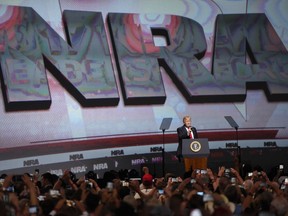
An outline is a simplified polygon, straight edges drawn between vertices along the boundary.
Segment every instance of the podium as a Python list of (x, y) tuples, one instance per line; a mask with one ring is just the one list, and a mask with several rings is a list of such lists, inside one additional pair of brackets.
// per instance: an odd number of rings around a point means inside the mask
[(207, 159), (210, 153), (209, 145), (208, 143), (208, 139), (206, 138), (200, 138), (198, 139), (183, 139), (182, 142), (182, 154), (184, 159), (185, 167), (185, 171), (190, 171), (192, 167), (192, 169), (206, 169), (207, 167)]

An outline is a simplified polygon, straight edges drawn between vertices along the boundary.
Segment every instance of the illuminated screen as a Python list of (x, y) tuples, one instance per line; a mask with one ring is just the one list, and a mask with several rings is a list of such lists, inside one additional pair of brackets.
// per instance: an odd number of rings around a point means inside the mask
[(201, 132), (232, 129), (223, 116), (232, 116), (242, 130), (254, 130), (273, 129), (277, 131), (274, 138), (288, 138), (288, 86), (287, 58), (288, 38), (288, 2), (284, 0), (271, 1), (267, 0), (217, 0), (213, 1), (183, 0), (169, 0), (161, 1), (119, 0), (107, 1), (97, 0), (13, 1), (9, 2), (0, 0), (1, 93), (0, 98), (0, 147), (2, 151), (9, 148), (37, 145), (45, 145), (60, 141), (74, 141), (99, 137), (119, 136), (123, 137), (135, 134), (162, 133), (159, 129), (163, 118), (172, 118), (172, 124), (167, 132), (175, 133), (177, 127), (182, 126), (182, 117), (189, 114), (192, 118), (192, 123)]

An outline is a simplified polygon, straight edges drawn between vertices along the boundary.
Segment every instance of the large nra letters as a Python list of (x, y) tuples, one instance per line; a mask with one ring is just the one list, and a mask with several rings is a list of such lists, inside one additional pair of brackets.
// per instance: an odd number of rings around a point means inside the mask
[[(85, 107), (108, 106), (116, 106), (119, 102), (119, 95), (111, 58), (114, 57), (120, 82), (120, 88), (126, 105), (140, 105), (163, 104), (166, 99), (164, 84), (160, 72), (159, 66), (163, 67), (178, 88), (189, 103), (210, 102), (233, 102), (244, 101), (246, 96), (246, 88), (263, 88), (269, 100), (283, 101), (288, 99), (288, 84), (287, 68), (288, 56), (287, 51), (265, 14), (228, 14), (218, 15), (215, 26), (213, 62), (211, 72), (201, 64), (200, 60), (205, 54), (207, 46), (203, 29), (201, 25), (192, 19), (173, 15), (163, 15), (162, 22), (153, 24), (141, 23), (141, 14), (109, 13), (107, 19), (110, 35), (106, 35), (102, 14), (98, 12), (76, 11), (64, 11), (63, 17), (67, 42), (63, 39), (31, 8), (11, 6), (18, 11), (17, 16), (11, 20), (12, 24), (0, 28), (1, 86), (6, 110), (43, 109), (49, 108), (51, 104), (51, 97), (45, 69), (47, 68), (59, 81), (64, 88), (73, 95), (80, 104)], [(153, 36), (160, 36), (166, 39), (166, 46), (155, 46)], [(108, 37), (111, 39), (114, 56), (110, 56)], [(246, 64), (246, 58), (247, 53), (252, 64)]]

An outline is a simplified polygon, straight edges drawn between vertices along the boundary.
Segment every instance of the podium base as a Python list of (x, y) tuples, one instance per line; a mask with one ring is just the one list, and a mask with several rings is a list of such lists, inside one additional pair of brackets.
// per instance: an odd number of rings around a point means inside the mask
[(185, 171), (188, 172), (195, 169), (207, 169), (207, 157), (201, 157), (199, 158), (184, 158)]

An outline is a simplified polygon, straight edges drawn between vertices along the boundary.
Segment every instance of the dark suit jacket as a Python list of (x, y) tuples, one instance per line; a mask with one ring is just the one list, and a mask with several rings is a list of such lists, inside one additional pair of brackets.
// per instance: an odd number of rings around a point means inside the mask
[[(176, 154), (178, 158), (181, 157), (182, 157), (182, 139), (189, 139), (191, 138), (187, 135), (187, 131), (185, 126), (184, 125), (182, 126), (178, 128), (177, 127), (178, 141), (177, 154)], [(197, 131), (195, 127), (191, 127), (191, 129), (193, 133), (195, 139), (199, 138), (198, 137)]]

